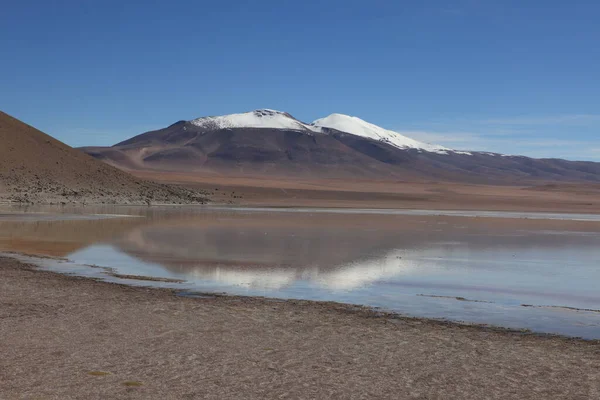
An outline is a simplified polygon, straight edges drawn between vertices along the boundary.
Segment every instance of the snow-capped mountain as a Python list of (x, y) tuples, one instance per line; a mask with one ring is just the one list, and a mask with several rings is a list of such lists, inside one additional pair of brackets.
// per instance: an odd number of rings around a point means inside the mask
[(144, 133), (110, 147), (82, 148), (88, 154), (120, 168), (160, 171), (233, 173), (238, 174), (273, 174), (289, 176), (311, 176), (340, 178), (411, 179), (456, 180), (487, 183), (499, 181), (506, 182), (547, 179), (556, 180), (600, 181), (600, 164), (519, 157), (500, 157), (493, 153), (459, 151), (433, 144), (424, 143), (365, 121), (359, 118), (341, 114), (333, 114), (310, 123), (299, 121), (288, 113), (269, 109), (261, 109), (244, 113), (205, 117), (187, 121), (180, 121), (165, 128)]
[(318, 119), (309, 124), (297, 120), (288, 113), (270, 109), (260, 109), (249, 112), (219, 116), (203, 117), (189, 121), (194, 125), (205, 128), (217, 129), (238, 128), (264, 128), (293, 130), (308, 133), (326, 133), (331, 129), (341, 132), (383, 142), (402, 149), (415, 149), (432, 152), (439, 154), (447, 154), (456, 151), (445, 147), (426, 143), (415, 140), (393, 131), (385, 129), (356, 117), (335, 113), (323, 118)]
[(260, 109), (249, 112), (218, 116), (202, 117), (189, 122), (200, 127), (216, 129), (239, 128), (261, 128), (282, 129), (313, 132), (314, 128), (297, 120), (289, 114), (284, 112), (268, 109)]
[(452, 150), (442, 146), (425, 143), (415, 140), (393, 131), (385, 129), (365, 121), (359, 118), (342, 114), (335, 113), (323, 118), (317, 119), (310, 125), (317, 128), (327, 128), (375, 140), (381, 141), (402, 149), (417, 149), (432, 152), (439, 154), (447, 154)]

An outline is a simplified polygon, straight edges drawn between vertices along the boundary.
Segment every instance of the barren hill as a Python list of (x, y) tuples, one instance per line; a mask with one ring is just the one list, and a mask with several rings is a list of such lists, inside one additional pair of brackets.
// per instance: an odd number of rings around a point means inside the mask
[(149, 202), (162, 203), (196, 203), (205, 201), (200, 193), (174, 186), (155, 183), (136, 178), (118, 169), (101, 162), (0, 111), (0, 201), (35, 203), (69, 203), (144, 204)]

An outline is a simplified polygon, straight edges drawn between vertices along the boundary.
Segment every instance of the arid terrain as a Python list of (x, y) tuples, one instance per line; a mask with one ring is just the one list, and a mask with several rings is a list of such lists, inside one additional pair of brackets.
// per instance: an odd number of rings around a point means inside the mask
[(210, 192), (214, 203), (278, 206), (508, 210), (573, 212), (599, 212), (600, 176), (600, 163), (522, 157), (475, 151), (460, 151), (420, 142), (353, 117), (337, 113), (308, 125), (286, 113), (273, 110), (256, 110), (251, 112), (177, 122), (165, 128), (143, 133), (109, 147), (85, 147), (80, 150), (104, 162), (144, 179), (185, 186)]
[(131, 170), (132, 174), (145, 179), (168, 183), (175, 183), (211, 193), (212, 202), (238, 205), (290, 207), (296, 206), (319, 207), (396, 208), (464, 210), (492, 210), (550, 212), (600, 213), (600, 185), (591, 183), (547, 183), (523, 185), (495, 185), (467, 184), (458, 182), (369, 180), (363, 179), (327, 179), (305, 178), (288, 179), (269, 176), (239, 176), (222, 174), (159, 172)]
[(202, 203), (207, 200), (202, 193), (182, 187), (160, 184), (133, 177), (127, 173), (98, 161), (26, 124), (0, 111), (0, 202), (50, 204), (67, 204), (71, 203), (86, 204), (104, 204)]
[[(186, 171), (170, 171), (153, 168), (142, 168), (129, 162), (108, 158), (98, 157), (122, 169), (108, 165), (66, 145), (6, 114), (0, 112), (0, 141), (4, 144), (0, 149), (0, 202), (42, 204), (186, 204), (210, 201), (214, 203), (246, 205), (333, 207), (515, 210), (595, 213), (600, 211), (600, 185), (592, 182), (576, 182), (585, 176), (573, 174), (579, 167), (560, 177), (560, 181), (550, 181), (551, 174), (539, 180), (514, 177), (513, 182), (504, 182), (495, 174), (488, 184), (470, 182), (472, 177), (452, 173), (443, 179), (436, 179), (437, 173), (427, 174), (415, 164), (396, 178), (383, 174), (383, 178), (368, 177), (353, 169), (360, 157), (353, 161), (343, 157), (344, 164), (330, 170), (333, 176), (304, 173), (311, 168), (290, 169), (281, 164), (275, 173), (268, 168), (262, 172), (251, 169), (245, 172), (235, 168), (222, 168), (217, 171), (206, 168)], [(382, 143), (367, 140), (368, 144), (404, 154), (399, 150)], [(146, 143), (147, 134), (124, 144), (137, 149), (138, 142)], [(151, 133), (152, 143), (166, 134), (174, 134), (169, 130)], [(584, 163), (580, 172), (592, 167), (595, 163)], [(470, 157), (460, 155), (450, 156), (432, 154), (431, 157)], [(185, 166), (192, 162), (176, 156)], [(176, 130), (175, 137), (184, 133)], [(376, 163), (380, 172), (383, 164)], [(365, 161), (367, 167), (376, 165)], [(570, 168), (579, 164), (567, 163)], [(327, 135), (323, 140), (334, 140)], [(248, 135), (239, 134), (240, 140)], [(423, 163), (422, 155), (416, 159)], [(253, 144), (260, 147), (266, 144)]]
[(135, 288), (39, 271), (13, 260), (0, 258), (0, 371), (0, 398), (87, 399), (240, 399), (308, 398), (339, 399), (382, 398), (447, 399), (600, 399), (600, 348), (597, 342), (551, 337), (401, 317), (338, 304), (236, 297), (183, 298), (168, 290)]

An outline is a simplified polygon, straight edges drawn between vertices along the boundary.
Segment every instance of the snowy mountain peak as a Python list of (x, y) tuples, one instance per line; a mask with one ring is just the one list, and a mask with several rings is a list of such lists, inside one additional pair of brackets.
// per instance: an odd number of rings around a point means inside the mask
[(258, 109), (250, 112), (218, 116), (213, 116), (200, 118), (190, 121), (194, 125), (216, 129), (237, 128), (261, 128), (282, 129), (312, 132), (313, 128), (295, 119), (288, 113), (270, 109)]
[(299, 131), (309, 135), (316, 133), (327, 133), (325, 129), (327, 128), (370, 139), (380, 141), (401, 149), (414, 149), (442, 154), (448, 154), (452, 152), (464, 154), (471, 154), (466, 152), (459, 152), (437, 145), (430, 144), (418, 141), (393, 131), (385, 129), (356, 117), (335, 113), (323, 118), (315, 120), (312, 124), (306, 124), (296, 119), (288, 113), (271, 109), (258, 109), (250, 112), (217, 116), (213, 116), (200, 118), (190, 121), (194, 125), (209, 129), (248, 128), (263, 128)]
[(334, 113), (324, 118), (315, 120), (311, 125), (318, 128), (328, 128), (384, 142), (403, 149), (416, 149), (443, 154), (447, 154), (452, 150), (441, 146), (424, 143), (410, 138), (396, 132), (385, 129), (365, 121), (357, 117)]

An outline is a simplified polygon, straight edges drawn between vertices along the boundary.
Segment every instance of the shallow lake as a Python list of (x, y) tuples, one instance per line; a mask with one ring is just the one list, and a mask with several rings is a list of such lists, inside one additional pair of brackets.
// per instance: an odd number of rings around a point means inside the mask
[[(378, 307), (409, 315), (495, 325), (600, 339), (600, 295), (600, 216), (509, 213), (357, 210), (228, 208), (224, 207), (155, 207), (147, 208), (117, 207), (91, 208), (82, 209), (27, 209), (25, 214), (0, 214), (0, 250), (64, 258), (69, 260), (38, 259), (42, 266), (61, 271), (134, 284), (168, 286), (200, 292), (223, 292), (232, 294), (337, 301)], [(162, 282), (124, 279), (120, 274), (183, 280)], [(83, 218), (91, 214), (110, 214), (110, 218)], [(110, 267), (113, 275), (106, 270), (89, 266)]]

